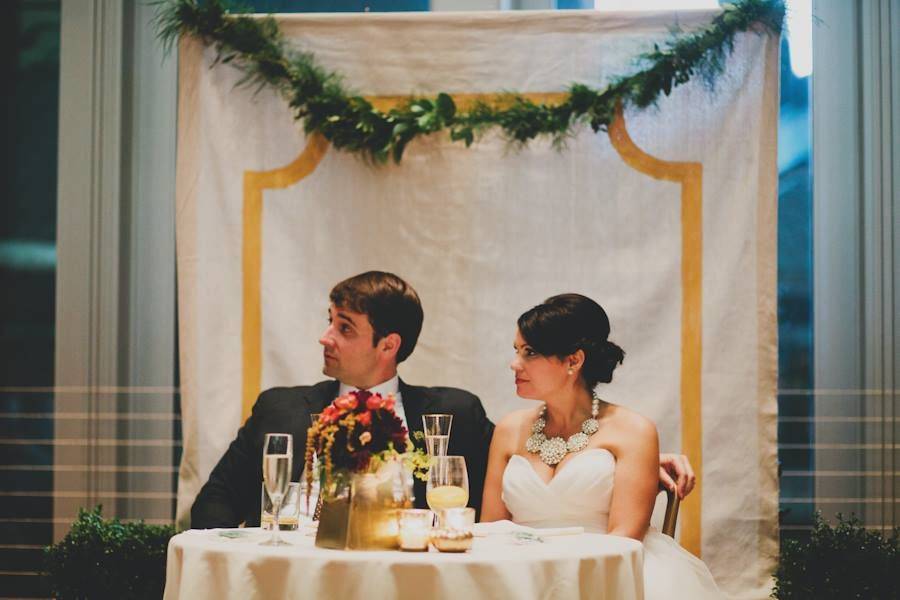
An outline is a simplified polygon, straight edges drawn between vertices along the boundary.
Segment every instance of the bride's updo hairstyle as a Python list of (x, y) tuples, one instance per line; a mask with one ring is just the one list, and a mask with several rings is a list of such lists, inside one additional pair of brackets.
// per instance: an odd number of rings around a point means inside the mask
[(543, 356), (553, 356), (562, 359), (580, 349), (586, 354), (581, 373), (588, 390), (593, 390), (597, 383), (609, 383), (612, 379), (613, 370), (623, 362), (625, 354), (621, 348), (607, 339), (610, 332), (609, 320), (603, 308), (593, 300), (580, 294), (569, 293), (554, 296), (522, 314), (517, 321), (519, 332), (532, 350)]

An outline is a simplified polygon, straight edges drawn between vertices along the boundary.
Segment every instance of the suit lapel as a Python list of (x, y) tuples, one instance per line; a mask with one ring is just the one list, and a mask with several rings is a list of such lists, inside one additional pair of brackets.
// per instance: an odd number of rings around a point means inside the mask
[(323, 384), (314, 386), (310, 392), (305, 398), (306, 406), (308, 410), (309, 414), (315, 413), (319, 413), (336, 398), (339, 390), (339, 381), (333, 380)]
[(422, 415), (426, 414), (432, 410), (433, 401), (425, 388), (407, 385), (402, 379), (399, 382), (399, 389), (411, 439), (416, 447), (425, 450), (424, 440), (416, 439), (414, 432), (423, 432), (422, 419)]
[[(423, 431), (422, 420), (422, 415), (435, 412), (436, 402), (428, 388), (407, 385), (400, 379), (399, 388), (411, 438), (415, 447), (427, 452), (424, 439), (417, 439), (413, 433)], [(414, 505), (418, 508), (428, 508), (426, 501), (426, 487), (424, 482), (417, 478), (414, 481), (414, 491), (415, 501)]]
[(320, 413), (324, 407), (330, 404), (336, 396), (339, 388), (338, 381), (330, 381), (315, 385), (300, 396), (300, 406), (293, 411), (293, 415), (295, 426), (294, 441), (296, 445), (294, 449), (295, 458), (292, 471), (292, 480), (299, 480), (304, 467), (307, 431), (311, 424), (310, 416), (314, 413)]

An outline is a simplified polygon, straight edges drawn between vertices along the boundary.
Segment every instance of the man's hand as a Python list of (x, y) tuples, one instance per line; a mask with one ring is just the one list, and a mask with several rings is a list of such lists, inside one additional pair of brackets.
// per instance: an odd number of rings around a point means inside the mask
[(683, 499), (690, 494), (694, 487), (696, 478), (689, 461), (685, 455), (664, 453), (659, 458), (660, 466), (659, 473), (660, 485), (664, 488), (677, 493), (679, 499)]

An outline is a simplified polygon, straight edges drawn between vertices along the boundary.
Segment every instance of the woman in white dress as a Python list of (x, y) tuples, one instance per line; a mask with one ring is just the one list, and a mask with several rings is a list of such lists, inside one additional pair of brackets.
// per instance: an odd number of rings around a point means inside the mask
[(624, 360), (624, 350), (608, 340), (611, 325), (601, 305), (578, 293), (554, 296), (520, 316), (514, 343), (515, 357), (510, 365), (515, 375), (516, 392), (520, 397), (542, 401), (540, 406), (510, 413), (497, 424), (491, 445), (481, 513), (481, 521), (509, 520), (533, 527), (583, 526), (587, 531), (630, 537), (644, 543), (644, 583), (646, 599), (693, 598), (723, 598), (705, 564), (681, 547), (676, 542), (648, 526), (658, 490), (659, 444), (656, 427), (650, 420), (626, 408), (603, 401), (594, 391), (598, 383), (610, 383), (615, 366)]

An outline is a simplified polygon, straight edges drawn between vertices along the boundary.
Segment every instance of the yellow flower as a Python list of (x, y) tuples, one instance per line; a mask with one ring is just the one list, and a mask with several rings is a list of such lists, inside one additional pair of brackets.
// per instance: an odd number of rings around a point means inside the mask
[(371, 433), (367, 431), (360, 435), (359, 440), (362, 445), (365, 445), (371, 441), (372, 437)]

